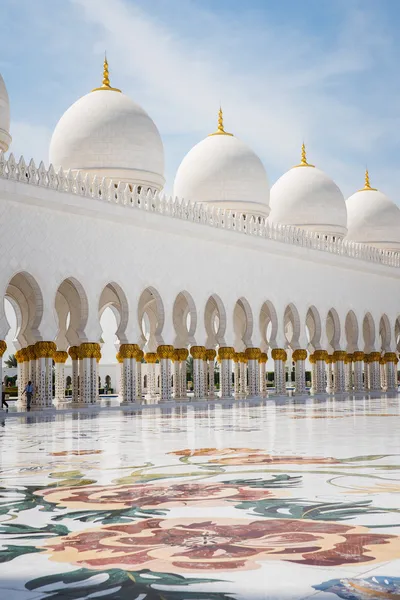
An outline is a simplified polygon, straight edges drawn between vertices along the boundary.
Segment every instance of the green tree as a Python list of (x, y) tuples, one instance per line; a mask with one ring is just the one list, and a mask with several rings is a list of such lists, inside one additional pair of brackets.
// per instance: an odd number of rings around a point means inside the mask
[(17, 362), (16, 358), (14, 354), (10, 354), (8, 358), (5, 361), (5, 366), (9, 368), (16, 368), (17, 366)]

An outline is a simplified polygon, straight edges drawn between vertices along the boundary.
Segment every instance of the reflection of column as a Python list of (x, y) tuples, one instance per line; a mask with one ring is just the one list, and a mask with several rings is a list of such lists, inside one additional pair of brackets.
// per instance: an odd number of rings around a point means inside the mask
[(148, 373), (147, 371), (148, 379), (148, 390), (146, 398), (148, 400), (151, 402), (155, 402), (156, 398), (156, 382), (155, 365), (158, 359), (157, 353), (146, 353), (144, 356), (145, 360), (148, 365)]
[(330, 355), (328, 353), (325, 359), (326, 367), (326, 373), (327, 385), (326, 389), (327, 393), (332, 394), (334, 390), (333, 383), (333, 371), (332, 367), (333, 361), (333, 355)]
[(295, 363), (295, 393), (302, 395), (306, 393), (305, 367), (305, 361), (307, 357), (307, 351), (304, 349), (296, 349), (293, 353), (292, 358)]
[(275, 393), (277, 395), (286, 395), (285, 367), (285, 365), (287, 358), (287, 354), (285, 350), (280, 348), (276, 348), (272, 350), (271, 355), (274, 362)]
[(245, 354), (248, 361), (248, 374), (249, 378), (248, 391), (248, 396), (251, 398), (258, 398), (260, 385), (259, 378), (259, 366), (258, 361), (261, 355), (261, 351), (260, 348), (246, 348)]
[(196, 399), (203, 399), (205, 390), (204, 389), (204, 360), (206, 353), (206, 348), (203, 346), (192, 346), (190, 350), (191, 355), (193, 358), (193, 375), (194, 397)]
[(173, 355), (174, 349), (173, 345), (161, 345), (157, 348), (157, 352), (160, 362), (160, 375), (161, 381), (160, 402), (167, 402), (172, 399), (171, 392), (171, 359)]
[(346, 392), (350, 392), (349, 393), (353, 391), (353, 354), (346, 354), (345, 361), (344, 359), (345, 379), (345, 388)]
[(369, 380), (369, 387), (370, 391), (381, 391), (380, 376), (380, 352), (371, 352), (368, 356)]
[(386, 391), (391, 392), (397, 391), (397, 368), (396, 366), (398, 361), (396, 353), (392, 352), (386, 352), (384, 356), (385, 363), (386, 379)]
[(354, 392), (361, 392), (364, 390), (363, 373), (363, 367), (364, 353), (357, 351), (353, 353), (354, 369)]
[(55, 401), (59, 403), (61, 402), (65, 402), (65, 363), (68, 357), (68, 353), (65, 351), (56, 351), (53, 358), (55, 363)]
[(266, 363), (268, 359), (267, 353), (262, 353), (260, 354), (259, 363), (259, 367), (260, 389), (260, 393), (261, 397), (265, 397), (267, 396), (267, 392), (266, 369)]
[(345, 392), (345, 384), (344, 363), (346, 356), (346, 351), (334, 351), (333, 355), (334, 375), (334, 393), (341, 393)]
[(173, 376), (173, 394), (175, 400), (180, 400), (181, 394), (181, 387), (180, 366), (179, 353), (179, 349), (175, 349), (173, 355), (172, 360), (174, 365)]
[(72, 375), (71, 379), (72, 387), (72, 395), (71, 400), (73, 404), (79, 404), (80, 400), (79, 381), (79, 346), (70, 346), (68, 353), (71, 358), (72, 362)]
[(215, 376), (214, 372), (215, 368), (215, 362), (216, 353), (215, 349), (206, 349), (206, 359), (208, 363), (208, 399), (212, 400), (215, 399), (215, 382), (214, 384)]
[(136, 358), (140, 350), (138, 344), (122, 344), (120, 347), (119, 354), (122, 361), (122, 369), (123, 389), (122, 404), (136, 403), (137, 397), (137, 365)]
[(142, 403), (143, 392), (142, 387), (143, 389), (142, 380), (142, 362), (144, 359), (144, 353), (140, 348), (136, 356), (136, 365), (135, 363), (136, 369), (136, 402), (140, 404)]
[(231, 375), (232, 367), (232, 360), (235, 354), (234, 347), (220, 347), (218, 351), (218, 357), (220, 361), (221, 366), (220, 371), (220, 381), (221, 399), (232, 399), (232, 373)]

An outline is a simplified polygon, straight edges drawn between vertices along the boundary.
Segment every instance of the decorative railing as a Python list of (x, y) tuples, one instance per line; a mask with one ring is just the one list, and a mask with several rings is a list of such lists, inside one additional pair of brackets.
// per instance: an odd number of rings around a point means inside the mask
[(6, 179), (95, 199), (105, 202), (119, 204), (127, 207), (156, 213), (166, 216), (257, 237), (265, 238), (279, 242), (312, 249), (393, 267), (400, 267), (400, 253), (383, 250), (367, 245), (310, 232), (294, 227), (270, 223), (265, 218), (218, 208), (214, 206), (201, 204), (170, 197), (153, 190), (125, 183), (91, 176), (87, 173), (60, 170), (56, 172), (52, 164), (47, 170), (42, 161), (37, 168), (33, 159), (27, 165), (22, 156), (17, 163), (12, 153), (7, 157), (0, 151), (0, 178)]

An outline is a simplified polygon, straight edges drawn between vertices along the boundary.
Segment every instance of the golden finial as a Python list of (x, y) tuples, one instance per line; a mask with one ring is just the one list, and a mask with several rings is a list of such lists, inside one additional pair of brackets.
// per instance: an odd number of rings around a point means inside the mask
[(220, 106), (218, 114), (218, 124), (217, 131), (211, 134), (209, 134), (209, 136), (218, 135), (224, 135), (233, 136), (233, 134), (229, 133), (224, 130), (223, 119), (223, 112), (221, 106)]
[(306, 151), (306, 147), (304, 142), (302, 143), (301, 152), (301, 162), (297, 165), (294, 166), (297, 167), (314, 167), (314, 165), (312, 165), (307, 162)]
[(103, 67), (103, 76), (102, 85), (99, 87), (93, 89), (92, 91), (107, 90), (109, 90), (117, 92), (122, 92), (119, 89), (111, 87), (110, 82), (109, 75), (109, 71), (107, 58), (105, 52)]
[(365, 175), (365, 179), (364, 186), (365, 187), (358, 191), (377, 191), (376, 189), (371, 187), (370, 183), (369, 174), (368, 168), (366, 168)]

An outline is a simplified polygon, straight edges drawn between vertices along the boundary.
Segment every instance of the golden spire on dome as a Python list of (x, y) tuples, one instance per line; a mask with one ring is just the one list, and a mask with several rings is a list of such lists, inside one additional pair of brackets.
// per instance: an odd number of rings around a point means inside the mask
[(209, 134), (209, 136), (220, 135), (224, 135), (233, 136), (233, 134), (229, 133), (224, 130), (223, 119), (223, 112), (221, 106), (220, 106), (218, 114), (218, 125), (217, 129), (218, 130), (213, 133)]
[(377, 191), (377, 189), (376, 188), (372, 188), (370, 184), (369, 173), (368, 168), (366, 168), (365, 175), (365, 179), (364, 186), (365, 187), (358, 191)]
[(93, 89), (92, 91), (106, 90), (118, 92), (122, 92), (119, 89), (111, 87), (110, 82), (109, 75), (109, 71), (107, 58), (105, 53), (104, 57), (103, 70), (103, 76), (102, 85), (99, 87)]
[(297, 166), (296, 164), (294, 168), (301, 167), (310, 167), (314, 168), (314, 165), (310, 164), (307, 162), (306, 151), (305, 143), (303, 141), (301, 149), (301, 161)]

